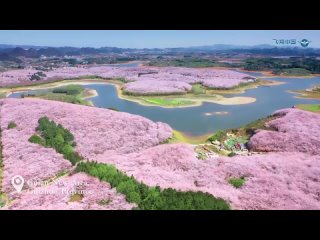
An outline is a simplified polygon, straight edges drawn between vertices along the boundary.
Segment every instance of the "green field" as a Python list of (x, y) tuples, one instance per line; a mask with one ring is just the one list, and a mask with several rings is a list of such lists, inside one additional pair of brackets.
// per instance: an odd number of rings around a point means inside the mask
[(25, 97), (32, 97), (44, 99), (71, 103), (76, 104), (87, 105), (91, 105), (90, 102), (84, 99), (86, 96), (86, 90), (83, 86), (79, 85), (77, 85), (71, 84), (73, 85), (69, 85), (61, 87), (54, 88), (49, 90), (50, 91), (39, 93), (34, 94), (36, 95), (28, 96), (22, 96)]
[(320, 113), (320, 104), (300, 104), (296, 106), (298, 107), (297, 108), (308, 111), (313, 112)]
[(48, 93), (46, 94), (39, 94), (35, 96), (35, 97), (48, 100), (51, 100), (65, 102), (76, 104), (89, 105), (89, 103), (81, 98), (80, 96), (76, 96), (63, 94), (52, 93)]
[(80, 85), (71, 84), (71, 85), (64, 86), (55, 88), (51, 91), (54, 93), (59, 93), (69, 95), (77, 95), (81, 94), (84, 90), (84, 87)]
[(193, 104), (194, 102), (189, 100), (174, 98), (171, 99), (167, 98), (144, 98), (144, 100), (145, 102), (154, 104), (164, 106), (180, 106)]

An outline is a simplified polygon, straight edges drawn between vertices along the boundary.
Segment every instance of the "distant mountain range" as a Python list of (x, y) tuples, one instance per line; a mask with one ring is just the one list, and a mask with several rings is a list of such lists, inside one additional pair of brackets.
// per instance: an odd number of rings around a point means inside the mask
[(253, 46), (242, 46), (222, 44), (218, 44), (207, 46), (184, 47), (178, 48), (149, 48), (141, 49), (129, 48), (107, 47), (96, 48), (86, 47), (81, 48), (73, 47), (49, 47), (29, 46), (25, 45), (21, 46), (2, 44), (0, 44), (0, 61), (19, 61), (18, 57), (37, 58), (41, 56), (51, 57), (56, 56), (61, 57), (66, 55), (71, 56), (76, 56), (97, 54), (124, 53), (149, 54), (166, 54), (170, 53), (174, 54), (207, 53), (232, 53), (255, 54), (281, 56), (320, 56), (320, 49), (296, 47), (277, 47), (273, 45), (264, 44)]
[(48, 46), (39, 46), (25, 45), (21, 45), (5, 44), (0, 44), (0, 49), (13, 48), (19, 47), (22, 48), (27, 49), (31, 48), (36, 49), (46, 48)]

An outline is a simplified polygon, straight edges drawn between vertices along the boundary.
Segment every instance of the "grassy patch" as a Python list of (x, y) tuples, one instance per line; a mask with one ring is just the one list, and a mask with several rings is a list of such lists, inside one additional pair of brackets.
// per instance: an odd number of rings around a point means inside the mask
[(90, 105), (90, 103), (82, 98), (82, 97), (78, 95), (56, 94), (58, 93), (48, 93), (44, 94), (38, 94), (33, 97), (35, 97), (43, 99), (57, 101), (70, 103), (74, 104), (89, 105)]
[(7, 127), (7, 129), (10, 129), (18, 127), (17, 126), (15, 122), (11, 121), (11, 123), (10, 121)]
[(202, 145), (198, 145), (195, 147), (195, 151), (197, 154), (197, 158), (200, 159), (207, 159), (208, 157), (210, 158), (210, 156), (208, 156), (208, 154), (211, 155), (212, 157), (212, 153), (216, 153), (216, 154), (224, 156), (228, 156), (229, 153), (230, 152), (224, 149), (221, 149), (217, 146), (210, 144), (200, 144)]
[(175, 130), (173, 130), (173, 136), (165, 142), (168, 143), (181, 143), (198, 144), (203, 143), (207, 140), (208, 136), (209, 135), (191, 136), (187, 135), (179, 131)]
[(38, 120), (39, 125), (36, 129), (40, 134), (40, 136), (36, 135), (31, 136), (29, 139), (30, 142), (39, 144), (44, 146), (53, 148), (59, 153), (63, 154), (64, 158), (67, 159), (74, 165), (83, 159), (74, 149), (75, 145), (74, 138), (73, 134), (67, 129), (63, 128), (60, 124), (57, 125), (54, 121), (50, 121), (47, 117), (43, 117)]
[(24, 96), (23, 94), (22, 97), (32, 97), (44, 99), (71, 103), (76, 104), (87, 105), (91, 105), (90, 102), (85, 100), (86, 90), (83, 86), (79, 85), (78, 85), (73, 84), (65, 86), (51, 89), (48, 89), (48, 91), (31, 94)]
[(192, 86), (192, 93), (196, 95), (203, 94), (207, 93), (206, 92), (205, 88), (200, 84), (195, 84), (193, 85)]
[(189, 100), (175, 98), (171, 99), (167, 98), (144, 98), (144, 101), (148, 103), (151, 103), (156, 105), (169, 106), (176, 106), (189, 105), (194, 103), (193, 101)]
[(244, 177), (237, 178), (233, 177), (228, 179), (228, 183), (232, 185), (236, 188), (240, 188), (244, 185), (246, 180), (245, 179)]
[(226, 210), (230, 209), (229, 204), (222, 199), (216, 198), (208, 193), (198, 192), (179, 192), (171, 188), (162, 190), (158, 187), (151, 187), (139, 182), (132, 177), (127, 176), (122, 172), (118, 170), (113, 166), (94, 162), (82, 162), (77, 165), (76, 171), (83, 172), (96, 177), (103, 181), (109, 182), (111, 186), (116, 188), (117, 191), (125, 195), (128, 202), (136, 203), (138, 205), (138, 209), (145, 210), (202, 210), (206, 209), (217, 210)]
[(75, 193), (71, 195), (69, 199), (69, 202), (80, 202), (84, 197), (84, 195), (82, 194)]
[(242, 133), (246, 133), (250, 138), (254, 133), (255, 131), (259, 129), (266, 130), (276, 130), (276, 129), (269, 127), (267, 127), (265, 126), (266, 122), (272, 121), (273, 120), (277, 118), (277, 116), (271, 116), (273, 115), (263, 118), (259, 119), (246, 125), (238, 130), (239, 131)]
[(320, 104), (300, 104), (296, 106), (297, 108), (308, 111), (313, 112), (320, 113)]
[(222, 130), (219, 130), (213, 134), (210, 138), (207, 139), (210, 141), (221, 141), (226, 138), (226, 136), (227, 132)]
[(84, 90), (84, 87), (80, 85), (76, 85), (73, 84), (69, 85), (61, 87), (56, 88), (52, 90), (52, 93), (56, 93), (70, 95), (77, 95), (81, 94)]

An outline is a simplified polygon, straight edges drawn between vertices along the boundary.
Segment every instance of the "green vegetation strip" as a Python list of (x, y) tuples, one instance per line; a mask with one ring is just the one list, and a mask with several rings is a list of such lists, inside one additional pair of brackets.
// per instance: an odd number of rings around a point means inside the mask
[(74, 149), (76, 145), (73, 134), (71, 134), (69, 130), (64, 128), (59, 124), (57, 125), (54, 121), (50, 121), (47, 117), (43, 117), (38, 120), (39, 125), (36, 129), (40, 135), (32, 135), (29, 139), (30, 142), (39, 144), (46, 147), (50, 147), (55, 149), (59, 153), (63, 154), (64, 158), (67, 159), (74, 165), (83, 159)]
[(144, 98), (145, 102), (154, 104), (158, 105), (171, 106), (188, 105), (193, 103), (193, 101), (180, 99), (175, 99), (157, 98)]
[(182, 67), (194, 68), (215, 67), (237, 67), (242, 66), (237, 63), (234, 63), (220, 62), (214, 59), (208, 59), (193, 57), (186, 57), (178, 59), (167, 59), (160, 57), (158, 57), (158, 59), (150, 61), (147, 65), (150, 66), (169, 67), (169, 66)]
[[(61, 125), (49, 120), (47, 117), (43, 117), (38, 120), (39, 125), (36, 129), (40, 135), (34, 135), (29, 138), (30, 142), (39, 144), (43, 146), (53, 148), (58, 152), (63, 154), (64, 158), (70, 160), (72, 164), (78, 163), (76, 169), (77, 172), (83, 172), (107, 182), (119, 192), (125, 195), (128, 202), (137, 203), (137, 209), (160, 210), (203, 210), (207, 209), (216, 210), (226, 210), (230, 209), (229, 204), (224, 200), (220, 198), (216, 198), (208, 193), (187, 191), (189, 192), (180, 192), (170, 188), (162, 190), (158, 187), (150, 187), (134, 179), (133, 176), (130, 177), (115, 168), (114, 166), (95, 162), (78, 162), (84, 159), (84, 158), (74, 151), (73, 147), (76, 145), (73, 134)], [(73, 196), (71, 200), (77, 201), (81, 198), (78, 196)]]
[(41, 92), (35, 94), (21, 95), (21, 97), (35, 97), (48, 100), (52, 100), (71, 103), (76, 104), (86, 105), (90, 105), (89, 101), (84, 100), (85, 90), (84, 86), (71, 84), (72, 85), (69, 85), (52, 89), (50, 89), (44, 92), (39, 91)]
[(311, 74), (312, 73), (308, 70), (301, 68), (288, 68), (290, 69), (285, 69), (274, 71), (272, 72), (275, 74), (282, 74), (286, 76), (307, 76)]
[(270, 70), (275, 74), (281, 74), (289, 76), (295, 76), (293, 75), (300, 76), (309, 75), (312, 73), (320, 73), (320, 60), (313, 58), (290, 58), (286, 59), (276, 58), (247, 58), (243, 67), (245, 70), (258, 71), (265, 70), (269, 71)]
[(66, 85), (68, 86), (60, 87), (56, 88), (51, 91), (54, 93), (61, 93), (69, 95), (76, 95), (81, 94), (84, 89), (82, 86), (78, 85)]
[(76, 171), (83, 172), (96, 177), (103, 181), (109, 182), (111, 186), (116, 188), (117, 191), (125, 195), (128, 202), (136, 203), (138, 205), (137, 209), (146, 210), (226, 210), (230, 209), (229, 205), (222, 199), (214, 197), (208, 193), (187, 191), (189, 192), (180, 192), (170, 188), (162, 190), (158, 187), (150, 187), (126, 175), (118, 170), (113, 166), (95, 162), (82, 162), (77, 165)]

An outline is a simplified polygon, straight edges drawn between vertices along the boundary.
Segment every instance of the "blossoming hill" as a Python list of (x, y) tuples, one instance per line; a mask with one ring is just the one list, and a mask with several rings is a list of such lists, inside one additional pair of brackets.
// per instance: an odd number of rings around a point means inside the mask
[[(249, 145), (257, 153), (251, 156), (236, 156), (232, 157), (214, 156), (205, 160), (198, 159), (192, 145), (179, 143), (165, 143), (172, 135), (172, 129), (166, 124), (153, 122), (143, 117), (117, 111), (46, 100), (24, 98), (26, 99), (3, 99), (0, 104), (3, 171), (2, 176), (2, 191), (8, 200), (2, 203), (4, 209), (194, 209), (320, 209), (318, 194), (319, 190), (320, 162), (318, 151), (320, 143), (318, 136), (320, 115), (296, 109), (287, 109), (275, 113), (274, 118), (266, 123), (275, 129), (258, 131), (249, 139)], [(25, 185), (19, 196), (11, 184), (11, 178), (16, 175), (22, 175), (26, 181), (44, 180), (52, 184), (44, 186)], [(305, 131), (305, 138), (299, 142), (286, 139), (296, 139), (300, 128)], [(56, 182), (64, 182), (63, 192)], [(87, 182), (80, 186), (77, 181)]]

